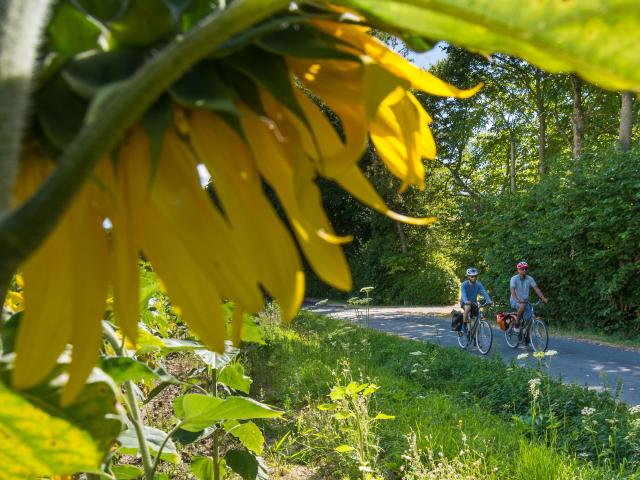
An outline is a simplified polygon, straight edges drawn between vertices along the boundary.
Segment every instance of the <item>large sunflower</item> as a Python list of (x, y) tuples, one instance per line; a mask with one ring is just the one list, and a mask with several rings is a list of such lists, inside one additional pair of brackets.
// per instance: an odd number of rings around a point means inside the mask
[[(330, 46), (328, 54), (298, 54), (296, 49), (262, 38), (256, 44), (207, 60), (187, 74), (192, 77), (207, 69), (205, 80), (216, 77), (215, 95), (226, 92), (224, 100), (185, 102), (179, 93), (174, 95), (168, 122), (157, 139), (141, 123), (131, 129), (113, 154), (103, 159), (47, 240), (23, 266), (25, 310), (17, 338), (14, 383), (19, 389), (34, 385), (46, 376), (67, 344), (72, 344), (72, 363), (64, 400), (72, 399), (95, 364), (101, 339), (101, 326), (106, 296), (112, 295), (115, 318), (125, 335), (135, 342), (139, 307), (138, 260), (141, 251), (150, 261), (194, 332), (214, 349), (222, 351), (226, 332), (221, 300), (234, 301), (236, 321), (244, 312), (255, 313), (262, 308), (265, 291), (281, 305), (285, 319), (291, 319), (301, 305), (304, 289), (304, 273), (297, 245), (320, 278), (337, 289), (350, 290), (351, 278), (341, 245), (350, 239), (336, 235), (322, 207), (320, 192), (314, 180), (320, 176), (333, 180), (359, 200), (395, 220), (420, 225), (432, 223), (433, 218), (410, 218), (389, 210), (357, 165), (371, 139), (388, 170), (402, 181), (402, 191), (411, 185), (424, 188), (423, 158), (435, 158), (435, 146), (429, 127), (431, 120), (411, 91), (462, 98), (474, 94), (474, 90), (459, 90), (412, 65), (370, 35), (363, 26), (323, 20), (300, 29), (291, 29), (288, 35), (313, 35)], [(55, 166), (35, 140), (26, 149), (15, 191), (15, 204), (29, 198)], [(211, 174), (216, 203), (200, 185), (197, 166), (203, 163)], [(264, 190), (263, 181), (274, 191), (289, 223), (282, 221)], [(267, 57), (285, 73), (274, 88), (277, 72), (265, 67)], [(340, 120), (340, 132), (325, 113), (330, 109)], [(243, 322), (235, 321), (235, 338)]]

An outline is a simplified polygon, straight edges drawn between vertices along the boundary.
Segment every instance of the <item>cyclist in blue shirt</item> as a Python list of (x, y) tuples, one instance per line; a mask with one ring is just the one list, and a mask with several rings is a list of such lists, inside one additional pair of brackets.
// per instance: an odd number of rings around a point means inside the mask
[(532, 287), (542, 301), (546, 304), (548, 300), (544, 295), (533, 278), (527, 274), (529, 266), (526, 261), (521, 261), (516, 265), (518, 273), (511, 278), (510, 283), (511, 296), (510, 300), (510, 304), (512, 308), (517, 310), (516, 318), (514, 326), (514, 331), (518, 332), (520, 327), (520, 322), (521, 318), (527, 319), (531, 316), (532, 308), (528, 300), (530, 290)]
[(477, 298), (480, 293), (482, 295), (487, 305), (492, 303), (490, 297), (481, 282), (477, 280), (478, 276), (478, 270), (472, 267), (467, 269), (466, 272), (467, 280), (461, 284), (461, 298), (460, 303), (462, 308), (464, 309), (463, 316), (464, 326), (465, 324), (468, 332), (471, 328), (469, 317), (469, 312), (473, 316), (478, 316), (479, 312), (477, 302)]

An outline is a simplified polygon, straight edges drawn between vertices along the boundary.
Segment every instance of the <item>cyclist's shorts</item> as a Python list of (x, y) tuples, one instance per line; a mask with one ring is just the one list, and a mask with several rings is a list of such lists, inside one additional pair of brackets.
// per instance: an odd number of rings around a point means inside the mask
[[(471, 304), (471, 308), (470, 313), (472, 317), (477, 317), (479, 314), (478, 306), (474, 304)], [(461, 302), (460, 304), (463, 309), (465, 308), (465, 304)]]
[[(531, 316), (532, 312), (532, 307), (528, 302), (525, 306), (525, 311), (524, 309), (523, 318), (528, 320)], [(510, 304), (512, 309), (516, 310), (518, 309), (520, 305), (515, 299), (511, 298), (510, 300)]]

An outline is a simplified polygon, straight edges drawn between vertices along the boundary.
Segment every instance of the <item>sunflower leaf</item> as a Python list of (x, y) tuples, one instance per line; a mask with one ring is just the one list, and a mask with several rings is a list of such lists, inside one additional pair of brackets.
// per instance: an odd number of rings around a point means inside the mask
[(587, 2), (529, 2), (526, 9), (522, 9), (522, 2), (515, 0), (479, 0), (472, 2), (464, 0), (443, 0), (436, 2), (424, 0), (342, 0), (334, 2), (360, 11), (379, 28), (394, 28), (405, 34), (417, 34), (433, 39), (442, 39), (454, 44), (485, 53), (500, 52), (520, 57), (550, 72), (576, 72), (587, 80), (604, 88), (620, 91), (629, 90), (640, 91), (640, 71), (636, 67), (636, 46), (640, 41), (640, 4), (635, 0), (594, 0)]

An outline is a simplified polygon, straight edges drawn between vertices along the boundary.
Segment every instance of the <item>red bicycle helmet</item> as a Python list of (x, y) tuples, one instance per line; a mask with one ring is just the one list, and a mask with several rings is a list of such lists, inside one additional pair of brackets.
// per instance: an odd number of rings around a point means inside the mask
[(522, 261), (517, 264), (517, 268), (528, 269), (529, 267), (527, 262), (523, 261)]

